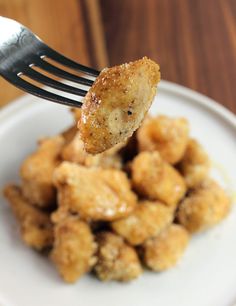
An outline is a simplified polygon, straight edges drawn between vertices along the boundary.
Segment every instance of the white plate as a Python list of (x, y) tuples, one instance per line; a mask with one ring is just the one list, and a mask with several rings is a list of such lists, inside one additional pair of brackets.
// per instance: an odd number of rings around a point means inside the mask
[[(175, 268), (161, 274), (146, 272), (139, 279), (128, 284), (112, 283), (103, 283), (90, 276), (85, 276), (74, 285), (66, 285), (60, 278), (50, 261), (25, 246), (20, 239), (15, 221), (4, 199), (0, 197), (0, 306), (92, 306), (96, 305), (107, 306), (152, 306), (156, 305), (165, 306), (228, 306), (233, 305), (236, 298), (236, 210), (234, 206), (229, 217), (217, 227), (205, 233), (195, 236), (192, 240), (183, 259)], [(229, 190), (236, 190), (236, 119), (234, 115), (209, 99), (199, 94), (180, 86), (162, 81), (159, 87), (159, 92), (150, 112), (154, 114), (161, 113), (169, 115), (187, 117), (191, 125), (191, 134), (201, 142), (213, 160), (224, 170), (214, 174)], [(51, 135), (60, 131), (70, 124), (72, 120), (67, 108), (26, 95), (4, 109), (0, 113), (0, 187), (10, 181), (18, 181), (18, 168), (25, 156), (35, 148), (37, 138), (44, 135)]]

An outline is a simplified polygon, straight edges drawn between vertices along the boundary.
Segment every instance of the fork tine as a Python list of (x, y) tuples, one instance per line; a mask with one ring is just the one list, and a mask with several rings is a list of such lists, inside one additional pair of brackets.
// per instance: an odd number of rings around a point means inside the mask
[[(80, 71), (85, 73), (96, 77), (98, 76), (100, 72), (92, 68), (87, 67), (76, 62), (66, 57), (54, 50), (49, 47), (45, 44), (43, 44), (43, 48), (45, 52), (46, 57), (48, 57), (60, 63), (77, 71)], [(44, 55), (43, 53), (42, 55)]]
[(78, 76), (63, 70), (45, 61), (39, 57), (34, 56), (34, 59), (32, 60), (34, 65), (39, 67), (46, 71), (59, 77), (74, 82), (84, 85), (88, 86), (92, 86), (92, 85), (94, 81), (81, 77)]
[(48, 77), (30, 68), (23, 70), (23, 74), (45, 85), (50, 86), (59, 90), (60, 90), (77, 95), (84, 97), (86, 95), (87, 91), (71, 86), (67, 85)]
[(14, 74), (11, 74), (7, 73), (9, 74), (3, 76), (6, 80), (10, 82), (19, 88), (32, 94), (39, 97), (44, 98), (51, 101), (65, 105), (72, 107), (76, 107), (80, 108), (83, 104), (79, 101), (76, 101), (72, 99), (68, 98), (49, 92), (34, 85), (26, 81)]

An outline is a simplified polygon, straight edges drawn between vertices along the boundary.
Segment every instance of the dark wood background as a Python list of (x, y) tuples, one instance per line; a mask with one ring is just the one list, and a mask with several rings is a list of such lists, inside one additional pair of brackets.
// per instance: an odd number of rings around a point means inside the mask
[[(46, 1), (36, 0), (0, 0), (0, 16), (8, 17), (16, 20), (28, 27), (49, 45), (59, 51), (76, 60), (80, 60), (85, 64), (90, 64), (90, 60), (88, 52), (89, 47), (87, 42), (80, 1), (76, 0), (50, 0)], [(11, 101), (23, 93), (15, 87), (8, 83), (2, 78), (0, 78), (0, 106), (1, 106)]]
[(171, 81), (187, 86), (213, 98), (236, 113), (236, 0), (117, 0), (100, 0), (109, 60), (112, 65), (136, 59), (146, 55), (160, 63), (162, 78)]

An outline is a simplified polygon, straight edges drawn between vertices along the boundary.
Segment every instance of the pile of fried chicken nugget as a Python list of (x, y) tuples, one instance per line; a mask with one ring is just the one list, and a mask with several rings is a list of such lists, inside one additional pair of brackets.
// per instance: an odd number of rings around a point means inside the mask
[(224, 190), (212, 179), (208, 177), (210, 166), (209, 158), (199, 142), (189, 137), (189, 122), (183, 118), (172, 118), (161, 115), (156, 117), (146, 116), (142, 125), (126, 143), (121, 143), (106, 151), (97, 155), (91, 155), (85, 152), (76, 125), (81, 113), (79, 109), (73, 111), (76, 124), (58, 136), (42, 139), (38, 143), (38, 149), (24, 160), (20, 170), (21, 186), (9, 185), (5, 187), (4, 193), (19, 224), (22, 238), (27, 245), (41, 252), (47, 250), (47, 254), (58, 270), (65, 282), (73, 283), (86, 273), (93, 272), (102, 281), (114, 280), (121, 281), (129, 281), (136, 278), (143, 273), (143, 267), (159, 272), (169, 269), (177, 263), (184, 253), (192, 234), (209, 229), (226, 217), (230, 210), (230, 201)]

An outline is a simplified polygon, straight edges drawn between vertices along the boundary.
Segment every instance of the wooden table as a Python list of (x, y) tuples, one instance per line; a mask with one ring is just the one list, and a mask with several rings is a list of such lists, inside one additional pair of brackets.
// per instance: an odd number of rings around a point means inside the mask
[[(93, 66), (97, 68), (101, 68), (108, 65), (104, 41), (102, 25), (100, 18), (99, 3), (95, 0), (49, 0), (45, 1), (39, 0), (0, 0), (0, 16), (11, 18), (16, 20), (28, 27), (49, 45), (56, 50), (69, 57), (83, 64)], [(6, 104), (23, 93), (19, 90), (0, 77), (0, 107)], [(96, 50), (96, 52), (91, 51)]]
[[(46, 1), (36, 0), (0, 0), (0, 15), (15, 18), (29, 27), (51, 46), (60, 52), (82, 63), (101, 68), (108, 64), (113, 65), (136, 59), (146, 55), (160, 63), (162, 78), (171, 81), (187, 86), (209, 96), (236, 113), (236, 0), (84, 0), (50, 0)], [(21, 93), (16, 89), (0, 78), (0, 105), (6, 104)], [(104, 40), (105, 39), (107, 48), (105, 48)], [(102, 20), (100, 16), (100, 10), (102, 14)]]
[(184, 85), (209, 96), (236, 113), (236, 0), (230, 0), (118, 0), (100, 0), (103, 16), (108, 53), (111, 65), (136, 59), (146, 55), (160, 63), (162, 78), (171, 81)]

